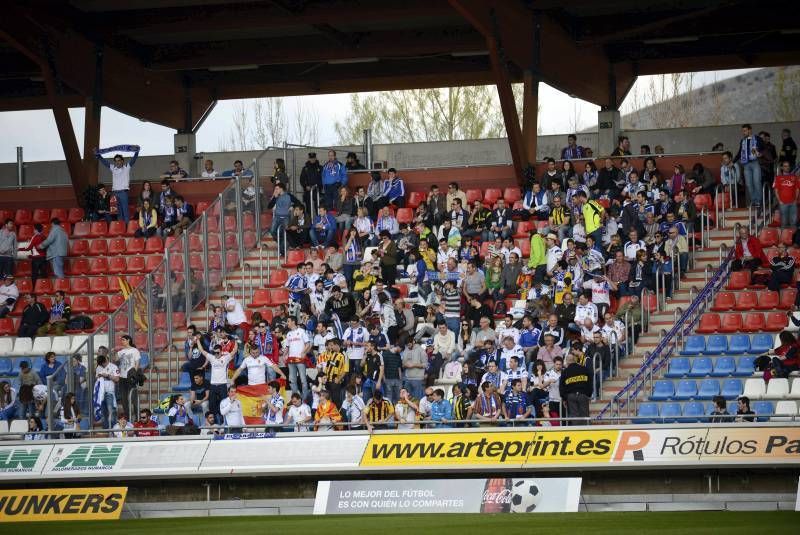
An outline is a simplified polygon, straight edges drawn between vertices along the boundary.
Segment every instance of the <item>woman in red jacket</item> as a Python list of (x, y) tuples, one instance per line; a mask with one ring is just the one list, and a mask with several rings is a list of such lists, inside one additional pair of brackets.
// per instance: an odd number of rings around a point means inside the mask
[(798, 356), (799, 344), (795, 337), (787, 331), (784, 331), (779, 334), (780, 346), (775, 349), (775, 355), (772, 359), (772, 377), (788, 377), (791, 372), (796, 371), (800, 368), (800, 359)]
[(27, 247), (19, 248), (19, 251), (30, 251), (30, 256), (32, 267), (31, 277), (33, 287), (35, 287), (37, 279), (42, 278), (47, 278), (47, 266), (46, 251), (38, 247), (45, 241), (46, 237), (43, 231), (43, 224), (37, 223), (34, 226), (34, 233)]

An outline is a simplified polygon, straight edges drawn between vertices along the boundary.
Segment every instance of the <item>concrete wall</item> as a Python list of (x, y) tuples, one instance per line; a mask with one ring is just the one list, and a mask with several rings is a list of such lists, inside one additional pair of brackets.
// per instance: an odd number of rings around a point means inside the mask
[[(375, 162), (384, 162), (399, 169), (450, 166), (511, 163), (511, 158), (506, 139), (475, 140), (416, 143), (379, 144), (374, 146)], [(740, 124), (733, 125), (672, 129), (625, 131), (631, 140), (632, 152), (637, 153), (641, 144), (662, 145), (667, 153), (687, 153), (708, 152), (715, 143), (722, 142), (726, 148), (734, 149), (740, 137)], [(27, 162), (25, 172), (25, 185), (69, 184), (69, 177), (65, 161)], [(141, 157), (134, 168), (134, 180), (154, 179), (166, 170), (173, 155)], [(327, 148), (298, 148), (286, 150), (287, 166), (290, 176), (298, 177), (308, 151), (315, 150), (321, 160), (325, 160)], [(561, 148), (566, 145), (566, 134), (538, 136), (537, 160), (550, 156), (558, 158)], [(233, 160), (241, 159), (248, 167), (259, 151), (223, 153), (211, 152), (202, 154), (206, 158), (212, 158), (219, 170), (231, 169)], [(780, 138), (780, 129), (788, 128), (796, 133), (800, 132), (800, 122), (787, 123), (753, 123), (755, 132), (763, 130), (769, 131), (775, 144)], [(16, 163), (2, 163), (0, 167), (0, 187), (16, 186)], [(284, 150), (273, 150), (264, 154), (259, 163), (261, 176), (269, 175), (275, 158), (284, 157)], [(578, 137), (578, 144), (597, 149), (597, 133), (580, 133)], [(336, 147), (341, 161), (349, 150), (356, 151), (363, 162), (367, 161), (360, 147)], [(101, 168), (101, 181), (110, 182), (110, 175), (105, 168)]]

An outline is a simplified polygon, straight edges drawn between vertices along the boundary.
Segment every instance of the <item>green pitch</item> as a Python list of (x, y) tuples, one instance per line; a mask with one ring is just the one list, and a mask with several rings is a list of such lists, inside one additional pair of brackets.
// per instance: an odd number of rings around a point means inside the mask
[(106, 535), (119, 534), (142, 534), (196, 535), (200, 533), (224, 534), (291, 533), (302, 534), (321, 533), (326, 535), (344, 533), (351, 535), (368, 532), (422, 535), (466, 534), (491, 532), (503, 535), (541, 533), (553, 534), (564, 533), (614, 534), (673, 533), (745, 535), (787, 534), (795, 532), (800, 515), (790, 511), (775, 512), (598, 513), (506, 515), (399, 515), (314, 517), (310, 516), (286, 516), (190, 518), (81, 522), (49, 522), (0, 525), (2, 534), (55, 534), (62, 535), (94, 533)]

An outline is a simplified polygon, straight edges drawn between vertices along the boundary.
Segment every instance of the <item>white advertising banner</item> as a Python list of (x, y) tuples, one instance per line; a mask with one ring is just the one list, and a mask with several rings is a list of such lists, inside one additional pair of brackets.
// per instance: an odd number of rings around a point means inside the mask
[(464, 479), (325, 481), (319, 482), (315, 501), (314, 514), (378, 514), (417, 513), (533, 513), (578, 512), (582, 478), (502, 478)]
[(37, 445), (29, 443), (10, 446), (0, 446), (0, 479), (7, 480), (36, 478), (40, 475), (53, 448), (53, 445)]

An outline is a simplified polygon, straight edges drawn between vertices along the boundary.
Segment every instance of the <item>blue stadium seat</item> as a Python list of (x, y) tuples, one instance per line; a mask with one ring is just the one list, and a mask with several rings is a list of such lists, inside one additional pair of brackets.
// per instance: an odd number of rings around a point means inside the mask
[(766, 333), (762, 333), (760, 334), (756, 334), (752, 336), (749, 352), (751, 354), (758, 355), (769, 351), (773, 349), (774, 343), (773, 335)]
[(683, 423), (688, 423), (705, 422), (706, 420), (705, 415), (706, 411), (703, 402), (688, 402), (683, 404), (683, 417), (680, 421)]
[(178, 384), (173, 387), (174, 392), (185, 392), (190, 390), (191, 386), (191, 378), (189, 372), (181, 372)]
[(754, 365), (754, 357), (750, 356), (741, 356), (737, 361), (736, 369), (733, 375), (740, 377), (747, 377), (752, 376), (755, 370)]
[(723, 380), (721, 394), (726, 400), (734, 400), (738, 398), (743, 392), (743, 382), (739, 379), (727, 379)]
[(706, 347), (703, 353), (707, 355), (716, 355), (721, 354), (727, 351), (728, 347), (728, 338), (724, 335), (710, 335), (707, 340)]
[(143, 370), (148, 368), (150, 363), (150, 358), (149, 353), (144, 352), (140, 352), (140, 366)]
[(701, 354), (705, 350), (706, 346), (706, 340), (704, 336), (698, 335), (692, 335), (687, 337), (686, 342), (684, 348), (680, 353), (682, 355), (694, 355)]
[(662, 404), (660, 414), (662, 423), (674, 423), (678, 421), (682, 413), (682, 409), (680, 403), (671, 402)]
[(38, 373), (44, 363), (44, 357), (42, 356), (37, 356), (32, 359), (31, 368), (32, 366), (33, 371), (37, 372)]
[(669, 362), (669, 367), (668, 371), (664, 376), (668, 378), (681, 378), (687, 375), (690, 370), (690, 365), (689, 358), (683, 357), (672, 357)]
[(689, 375), (691, 377), (705, 377), (710, 375), (712, 371), (713, 367), (712, 360), (708, 357), (700, 357), (692, 359), (692, 366)]
[(730, 376), (735, 374), (736, 368), (736, 363), (734, 357), (720, 357), (716, 359), (713, 371), (711, 375), (714, 377), (725, 377)]
[(752, 410), (756, 413), (757, 417), (756, 420), (759, 422), (765, 422), (769, 421), (769, 417), (774, 414), (774, 406), (772, 402), (768, 401), (755, 401), (752, 405)]
[(668, 400), (672, 398), (674, 394), (674, 386), (672, 381), (659, 380), (654, 382), (653, 392), (649, 399), (656, 401), (661, 401)]
[(716, 396), (720, 394), (720, 388), (719, 381), (715, 379), (705, 379), (701, 381), (698, 393), (696, 397), (698, 399), (705, 400), (709, 400)]
[(81, 418), (80, 422), (79, 423), (79, 427), (81, 430), (88, 431), (89, 429), (90, 423), (90, 419), (88, 418)]
[(675, 394), (673, 398), (677, 400), (687, 400), (695, 398), (697, 395), (697, 383), (693, 380), (682, 380), (678, 382)]
[(653, 420), (658, 418), (658, 404), (654, 403), (642, 403), (639, 407), (637, 417), (632, 419), (634, 424), (648, 424), (653, 423)]
[(13, 362), (11, 358), (0, 358), (0, 376), (8, 377), (12, 375), (13, 366)]
[(727, 349), (726, 354), (733, 355), (744, 354), (750, 351), (750, 337), (745, 334), (737, 334), (731, 336), (729, 340), (728, 351)]

